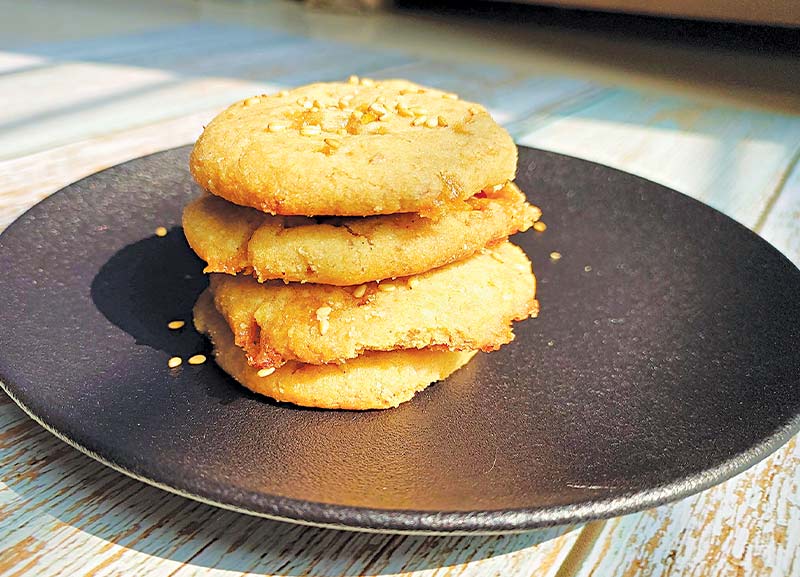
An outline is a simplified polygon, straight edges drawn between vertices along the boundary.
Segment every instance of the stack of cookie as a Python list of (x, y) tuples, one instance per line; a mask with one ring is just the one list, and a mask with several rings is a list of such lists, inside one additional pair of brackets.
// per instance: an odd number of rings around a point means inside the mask
[(247, 388), (280, 401), (323, 408), (366, 409), (393, 407), (466, 364), (478, 350), (491, 351), (512, 340), (511, 323), (537, 314), (534, 277), (526, 254), (506, 240), (510, 234), (528, 229), (541, 216), (512, 182), (516, 168), (516, 146), (482, 106), (460, 100), (457, 96), (400, 80), (374, 81), (352, 77), (348, 83), (322, 83), (239, 101), (212, 120), (196, 143), (190, 160), (193, 177), (209, 193), (187, 205), (182, 223), (190, 246), (206, 263), (212, 281), (195, 306), (195, 326), (212, 339), (218, 364)]

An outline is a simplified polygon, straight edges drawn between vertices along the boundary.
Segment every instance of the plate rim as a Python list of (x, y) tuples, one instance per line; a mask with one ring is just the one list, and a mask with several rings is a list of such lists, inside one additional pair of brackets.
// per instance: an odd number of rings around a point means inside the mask
[[(195, 493), (186, 488), (167, 484), (122, 466), (90, 449), (51, 426), (19, 399), (9, 386), (4, 375), (0, 372), (0, 388), (32, 419), (55, 437), (104, 465), (139, 481), (176, 495), (216, 507), (272, 520), (323, 528), (374, 533), (412, 535), (498, 535), (557, 527), (577, 526), (590, 521), (611, 518), (640, 511), (683, 499), (728, 480), (770, 456), (800, 431), (800, 412), (758, 443), (710, 468), (672, 482), (638, 491), (625, 493), (608, 498), (548, 507), (470, 511), (423, 511), (408, 509), (382, 509), (342, 505), (250, 492), (245, 493), (250, 504), (219, 501), (212, 497)], [(760, 241), (796, 270), (800, 270), (786, 255), (761, 236), (733, 218), (713, 207), (686, 194), (638, 175), (594, 161), (543, 149), (519, 145), (517, 149), (557, 156), (632, 177), (680, 196), (720, 215)], [(189, 148), (189, 144), (158, 151), (122, 162), (85, 176), (60, 188), (21, 213), (0, 234), (0, 251), (4, 235), (17, 227), (26, 215), (46, 204), (60, 193), (100, 174), (130, 163), (143, 161), (150, 157)]]
[[(155, 480), (119, 465), (86, 447), (49, 425), (12, 393), (0, 375), (0, 387), (23, 412), (52, 435), (91, 458), (112, 469), (136, 480), (178, 496), (223, 509), (266, 519), (320, 528), (382, 534), (437, 536), (481, 535), (503, 535), (557, 527), (577, 527), (587, 522), (617, 517), (678, 501), (728, 480), (766, 459), (792, 438), (800, 429), (800, 414), (763, 442), (715, 467), (685, 478), (680, 481), (599, 501), (550, 507), (546, 509), (503, 509), (492, 511), (452, 512), (435, 512), (366, 508), (332, 504), (272, 495), (264, 497), (274, 503), (277, 513), (270, 513), (231, 503), (227, 503)], [(310, 509), (321, 514), (302, 516), (291, 513)], [(370, 523), (348, 523), (346, 519), (364, 519)], [(425, 528), (408, 528), (420, 525), (420, 519), (426, 519)]]

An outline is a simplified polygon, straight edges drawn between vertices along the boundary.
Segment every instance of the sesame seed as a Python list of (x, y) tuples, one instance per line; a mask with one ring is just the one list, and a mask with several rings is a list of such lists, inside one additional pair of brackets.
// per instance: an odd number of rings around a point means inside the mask
[(318, 125), (309, 125), (303, 126), (300, 130), (300, 134), (304, 136), (312, 136), (321, 134), (321, 127)]
[(534, 230), (538, 232), (542, 232), (546, 230), (547, 229), (547, 225), (542, 221), (536, 221), (533, 226)]
[(289, 127), (288, 126), (288, 125), (284, 123), (274, 122), (268, 124), (268, 131), (271, 132), (279, 132), (284, 130)]
[(399, 116), (405, 117), (409, 117), (413, 116), (413, 113), (409, 112), (411, 111), (403, 105), (399, 103), (396, 107), (397, 112)]
[(375, 86), (375, 81), (371, 79), (367, 78), (362, 78), (359, 83), (363, 86), (372, 87), (370, 86)]
[(549, 256), (553, 260), (558, 260), (562, 258), (562, 254), (556, 251), (552, 251)]
[(491, 252), (489, 253), (492, 258), (501, 264), (505, 262), (496, 252)]
[(379, 284), (378, 288), (379, 288), (380, 291), (385, 292), (393, 292), (397, 289), (396, 285), (392, 284)]
[(590, 272), (592, 271), (592, 267), (588, 265), (584, 267), (584, 271), (586, 272)]
[(375, 121), (367, 123), (364, 127), (366, 131), (372, 131), (377, 131), (376, 132), (382, 128), (379, 122)]
[(201, 354), (197, 354), (192, 356), (186, 361), (191, 365), (198, 365), (202, 364), (206, 362), (207, 358), (205, 355)]
[(441, 116), (437, 116), (437, 118), (438, 126), (443, 127), (449, 126), (446, 120)]
[(391, 115), (390, 116), (389, 112), (378, 117), (378, 120), (384, 122), (390, 119)]
[(426, 120), (425, 125), (426, 127), (433, 128), (438, 126), (438, 119), (434, 117), (431, 117)]
[(349, 83), (352, 84), (358, 84), (359, 82), (359, 77), (355, 75), (351, 75), (348, 80)]
[(415, 126), (420, 126), (426, 123), (428, 117), (424, 116), (418, 116), (413, 119), (410, 125)]
[(407, 281), (407, 285), (410, 289), (414, 289), (419, 283), (419, 278), (415, 277), (409, 277)]
[(257, 376), (261, 378), (267, 377), (268, 376), (275, 372), (276, 369), (273, 367), (269, 368), (264, 368), (257, 371)]
[(495, 192), (497, 192), (503, 189), (505, 185), (505, 184), (500, 183), (502, 184), (493, 185), (492, 190)]
[(387, 109), (381, 103), (375, 102), (369, 106), (369, 109), (375, 112), (380, 116), (384, 115), (388, 113)]
[(413, 107), (408, 110), (415, 116), (426, 116), (428, 113), (427, 109), (426, 109), (422, 107)]
[(171, 330), (175, 330), (183, 328), (185, 325), (185, 321), (181, 320), (174, 320), (169, 322), (167, 326)]
[(182, 364), (182, 360), (181, 357), (174, 356), (169, 359), (167, 364), (169, 368), (176, 368)]
[(356, 287), (353, 292), (353, 296), (356, 298), (360, 298), (363, 297), (367, 289), (367, 284), (363, 284)]
[(330, 314), (332, 311), (332, 307), (328, 306), (321, 306), (323, 307), (319, 307), (316, 311), (316, 317), (319, 321), (323, 318), (327, 318)]
[(458, 100), (458, 95), (454, 93), (443, 93), (442, 96), (443, 98), (448, 99), (454, 100)]
[(245, 105), (243, 106), (248, 106), (257, 104), (261, 101), (259, 97), (250, 97), (245, 100), (243, 104)]
[(352, 112), (351, 116), (355, 118), (356, 120), (360, 120), (364, 115), (363, 112), (359, 111), (360, 110), (356, 110)]
[(342, 144), (340, 140), (332, 138), (327, 138), (323, 140), (328, 146), (334, 149), (338, 149)]
[(165, 227), (161, 226), (159, 226), (154, 231), (156, 236), (160, 237), (164, 237), (167, 235), (168, 231)]

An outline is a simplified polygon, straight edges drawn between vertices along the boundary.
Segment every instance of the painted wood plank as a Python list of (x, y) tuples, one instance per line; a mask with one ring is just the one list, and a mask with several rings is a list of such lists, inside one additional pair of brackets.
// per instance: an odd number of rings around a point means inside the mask
[(580, 532), (558, 530), (494, 537), (404, 537), (326, 530), (264, 520), (214, 508), (179, 497), (130, 479), (88, 458), (44, 431), (11, 403), (0, 404), (0, 463), (14, 463), (16, 473), (2, 476), (0, 494), (0, 575), (11, 575), (20, 570), (37, 575), (200, 575), (214, 569), (228, 573), (356, 575), (381, 572), (423, 575), (442, 574), (442, 567), (450, 575), (506, 575), (530, 571), (540, 575), (553, 575)]
[(0, 231), (25, 210), (46, 196), (68, 184), (101, 170), (131, 159), (164, 149), (191, 143), (199, 136), (203, 126), (219, 111), (215, 108), (161, 123), (128, 130), (111, 136), (103, 136), (87, 141), (81, 141), (20, 158), (0, 162)]
[[(248, 94), (315, 81), (342, 78), (352, 73), (373, 75), (377, 77), (404, 76), (428, 84), (462, 92), (463, 96), (486, 104), (502, 124), (578, 97), (585, 98), (603, 90), (594, 83), (545, 72), (521, 76), (501, 67), (459, 64), (433, 60), (418, 63), (395, 51), (369, 50), (339, 42), (317, 40), (251, 28), (207, 25), (182, 27), (105, 41), (97, 40), (68, 44), (62, 53), (55, 45), (32, 49), (35, 54), (54, 58), (52, 65), (0, 77), (0, 94), (8, 94), (6, 106), (0, 111), (0, 158), (10, 158), (79, 140), (169, 118), (213, 106), (221, 106)], [(204, 58), (197, 58), (197, 52), (202, 49)], [(214, 78), (223, 70), (225, 78)]]
[(784, 185), (762, 226), (757, 229), (760, 234), (782, 252), (800, 268), (800, 149), (793, 160)]
[(646, 92), (617, 89), (587, 106), (582, 104), (533, 116), (509, 127), (520, 143), (588, 159), (634, 173), (676, 189), (707, 203), (746, 225), (752, 226), (764, 211), (800, 144), (800, 117), (724, 107), (712, 107), (684, 98), (664, 96)]
[(141, 0), (135, 3), (127, 2), (71, 2), (40, 0), (29, 0), (22, 2), (11, 0), (0, 0), (0, 47), (51, 43), (55, 40), (65, 41), (82, 40), (91, 37), (128, 34), (157, 27), (172, 26), (198, 19), (202, 12), (197, 2), (183, 0), (166, 3), (155, 0)]
[[(257, 49), (251, 43), (262, 38), (256, 34), (254, 39), (247, 37), (247, 29), (242, 27), (243, 45), (230, 41), (220, 44), (218, 32), (201, 39), (210, 45), (205, 57), (198, 60), (195, 50), (174, 52), (154, 58), (138, 56), (141, 66), (131, 67), (118, 64), (65, 64), (0, 78), (0, 93), (12, 94), (6, 119), (0, 118), (0, 158), (12, 158), (50, 147), (172, 118), (215, 106), (221, 107), (248, 95), (317, 80), (327, 80), (346, 77), (351, 72), (361, 73), (409, 62), (408, 58), (400, 54), (377, 50), (363, 51), (341, 43), (303, 39), (286, 41), (286, 35), (280, 35), (280, 43)], [(29, 106), (27, 94), (39, 94), (25, 115), (19, 112)], [(49, 98), (51, 94), (72, 94), (64, 100)], [(226, 77), (214, 78), (223, 69)], [(235, 34), (226, 29), (225, 37)]]

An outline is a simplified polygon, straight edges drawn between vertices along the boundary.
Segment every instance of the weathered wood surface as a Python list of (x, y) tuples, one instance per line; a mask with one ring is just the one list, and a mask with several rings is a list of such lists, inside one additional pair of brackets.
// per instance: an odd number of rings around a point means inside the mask
[[(582, 77), (556, 73), (547, 60), (514, 66), (470, 62), (470, 58), (385, 49), (371, 51), (340, 41), (314, 39), (273, 26), (248, 28), (199, 22), (177, 9), (157, 28), (149, 18), (130, 16), (136, 25), (107, 37), (35, 44), (0, 43), (0, 230), (29, 206), (68, 183), (119, 162), (192, 141), (218, 109), (239, 96), (354, 73), (383, 77), (403, 76), (452, 90), (488, 105), (519, 142), (594, 160), (651, 178), (710, 204), (757, 231), (800, 264), (800, 119), (795, 115), (753, 110), (694, 98), (604, 85)], [(554, 531), (501, 537), (400, 537), (338, 532), (271, 522), (217, 509), (162, 492), (107, 469), (49, 435), (4, 396), (0, 400), (0, 575), (200, 575), (208, 573), (302, 575), (414, 574), (419, 575), (800, 575), (800, 447), (795, 439), (759, 465), (728, 482), (681, 502), (564, 533)]]

